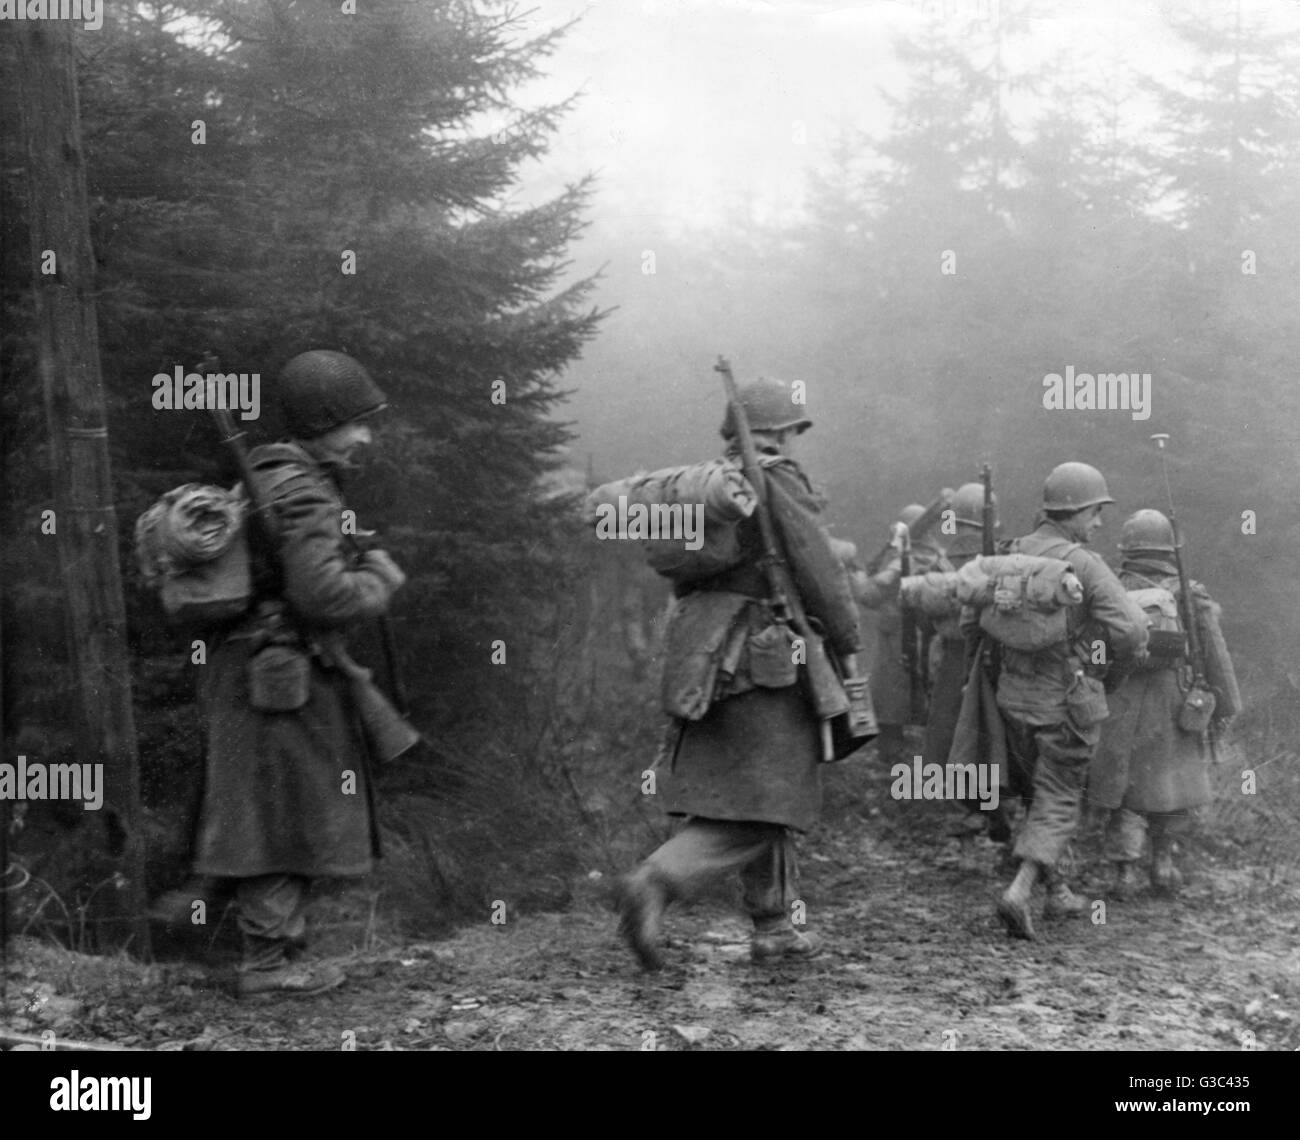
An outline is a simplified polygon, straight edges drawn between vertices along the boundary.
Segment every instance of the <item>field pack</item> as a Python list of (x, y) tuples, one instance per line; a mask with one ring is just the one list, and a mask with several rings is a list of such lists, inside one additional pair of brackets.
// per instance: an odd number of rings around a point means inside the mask
[(955, 593), (962, 603), (979, 609), (979, 626), (1002, 645), (1024, 652), (1035, 652), (1069, 640), (1068, 607), (1083, 602), (1083, 587), (1070, 564), (1062, 559), (1014, 553), (976, 557), (955, 573)]
[(650, 568), (680, 584), (715, 575), (737, 564), (741, 554), (736, 524), (753, 514), (757, 504), (756, 496), (737, 465), (726, 460), (716, 459), (695, 464), (643, 473), (600, 486), (588, 494), (583, 511), (584, 521), (594, 526), (598, 538), (615, 538), (639, 541)]
[(252, 599), (252, 581), (246, 524), (248, 505), (241, 488), (231, 491), (210, 485), (186, 484), (167, 492), (138, 518), (135, 528), (135, 555), (146, 586), (157, 592), (168, 619), (180, 627), (203, 628), (238, 618), (247, 611)]

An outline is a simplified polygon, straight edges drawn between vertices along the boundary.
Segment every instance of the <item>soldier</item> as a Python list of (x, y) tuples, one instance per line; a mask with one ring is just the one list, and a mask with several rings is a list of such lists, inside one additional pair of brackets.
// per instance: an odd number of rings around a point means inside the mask
[[(933, 625), (935, 636), (931, 644), (930, 673), (932, 680), (929, 709), (922, 749), (926, 761), (947, 764), (962, 704), (962, 691), (968, 674), (967, 647), (960, 621), (961, 605), (941, 581), (918, 573), (901, 584), (901, 603), (923, 615)], [(983, 552), (984, 484), (973, 481), (958, 488), (950, 504), (955, 534), (944, 550), (944, 561), (955, 571)], [(987, 827), (990, 838), (1000, 845), (1010, 841), (1010, 829), (1001, 807), (989, 813), (982, 810), (981, 801), (974, 799), (962, 802), (968, 814), (955, 831), (964, 846)], [(996, 512), (996, 495), (991, 502)]]
[[(1100, 744), (1089, 776), (1088, 797), (1090, 804), (1109, 811), (1105, 839), (1105, 857), (1114, 864), (1113, 897), (1129, 898), (1138, 886), (1135, 868), (1147, 833), (1151, 841), (1150, 881), (1157, 893), (1176, 893), (1182, 878), (1173, 861), (1174, 842), (1189, 829), (1193, 810), (1212, 798), (1202, 735), (1179, 728), (1179, 717), (1191, 679), (1189, 663), (1184, 655), (1153, 656), (1133, 665), (1109, 697), (1111, 716), (1102, 727)], [(1173, 529), (1168, 518), (1156, 509), (1142, 509), (1125, 521), (1119, 546), (1123, 556), (1120, 581), (1129, 591), (1162, 588), (1178, 599), (1180, 588)], [(1233, 665), (1219, 626), (1220, 609), (1201, 584), (1191, 584), (1207, 679), (1216, 696), (1214, 731), (1226, 725), (1242, 708)]]
[(1049, 880), (1048, 914), (1078, 913), (1084, 905), (1053, 872), (1077, 828), (1087, 770), (1098, 743), (1100, 721), (1106, 717), (1106, 699), (1097, 671), (1097, 642), (1101, 640), (1106, 663), (1142, 652), (1147, 640), (1145, 616), (1131, 603), (1122, 585), (1100, 556), (1084, 548), (1101, 524), (1102, 506), (1114, 502), (1098, 469), (1073, 461), (1054, 468), (1045, 481), (1043, 507), (1035, 531), (1011, 543), (1010, 551), (1068, 561), (1084, 592), (1081, 603), (1068, 607), (1066, 640), (1031, 653), (1004, 646), (996, 694), (1012, 763), (1032, 776), (1033, 797), (1013, 851), (1020, 867), (996, 908), (1011, 935), (1031, 939), (1035, 937), (1029, 906), (1033, 888), (1041, 876)]
[(253, 449), (249, 460), (280, 537), (273, 557), (254, 531), (254, 601), (247, 615), (211, 638), (199, 694), (207, 728), (207, 772), (196, 846), (196, 873), (233, 881), (243, 948), (236, 993), (308, 995), (342, 985), (344, 973), (330, 964), (307, 965), (294, 962), (305, 943), (304, 907), (312, 878), (364, 876), (379, 852), (368, 759), (351, 694), (343, 629), (384, 612), (405, 576), (382, 549), (355, 555), (344, 538), (344, 506), (336, 480), (356, 450), (373, 439), (365, 418), (386, 407), (386, 398), (360, 363), (341, 353), (316, 350), (297, 355), (280, 376), (279, 398), (291, 440)]
[[(899, 596), (901, 554), (895, 549), (874, 574), (850, 570), (856, 601), (874, 614), (864, 625), (874, 628), (874, 651), (869, 667), (872, 701), (880, 731), (876, 741), (877, 753), (889, 765), (912, 760), (905, 734), (905, 725), (916, 723), (912, 705), (911, 681), (903, 663), (903, 604)], [(911, 537), (910, 575), (953, 569), (930, 531)], [(928, 618), (918, 612), (917, 684), (925, 688), (933, 626)], [(926, 510), (921, 504), (909, 504), (899, 513), (899, 521), (910, 528)]]
[[(661, 968), (660, 931), (663, 912), (669, 901), (691, 897), (706, 881), (739, 871), (744, 905), (754, 924), (750, 956), (756, 961), (808, 959), (821, 949), (820, 941), (792, 924), (792, 905), (799, 896), (792, 830), (808, 831), (820, 815), (820, 729), (783, 629), (773, 620), (757, 515), (737, 523), (738, 556), (728, 569), (676, 587), (677, 600), (669, 629), (665, 688), (711, 700), (699, 719), (674, 719), (657, 768), (658, 793), (670, 814), (687, 817), (684, 826), (619, 883), (620, 930), (645, 969)], [(791, 402), (791, 388), (774, 380), (759, 380), (739, 387), (766, 480), (767, 502), (779, 497), (786, 506), (780, 515), (773, 511), (807, 613), (821, 622), (831, 649), (843, 656), (858, 651), (857, 614), (845, 574), (819, 517), (821, 500), (790, 453), (795, 439), (812, 424)], [(710, 668), (720, 647), (735, 645), (739, 654), (722, 675)], [(739, 447), (729, 408), (722, 430), (729, 458), (736, 459)], [(790, 541), (797, 526), (800, 542)]]

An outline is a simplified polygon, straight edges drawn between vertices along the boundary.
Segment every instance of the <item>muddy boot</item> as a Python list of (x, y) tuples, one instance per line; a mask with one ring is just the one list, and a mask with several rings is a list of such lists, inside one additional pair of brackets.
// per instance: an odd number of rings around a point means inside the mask
[(1114, 867), (1114, 874), (1112, 884), (1108, 893), (1112, 899), (1119, 901), (1127, 901), (1133, 898), (1141, 887), (1136, 870), (1131, 861), (1116, 861)]
[(240, 999), (261, 995), (308, 996), (326, 992), (344, 984), (346, 976), (339, 967), (326, 963), (307, 965), (286, 960), (276, 968), (241, 969), (238, 975), (236, 991)]
[(1177, 894), (1182, 884), (1182, 876), (1174, 864), (1172, 848), (1163, 844), (1154, 851), (1150, 873), (1150, 879), (1153, 890), (1163, 896), (1173, 896)]
[(1039, 865), (1030, 859), (1023, 859), (1015, 878), (1003, 894), (997, 906), (998, 915), (1012, 936), (1032, 940), (1037, 938), (1033, 928), (1030, 906), (1033, 888), (1039, 876)]
[(1044, 918), (1069, 918), (1082, 916), (1088, 907), (1087, 900), (1073, 892), (1062, 875), (1053, 870), (1048, 873), (1046, 878), (1047, 894), (1044, 910)]
[(751, 960), (757, 963), (773, 962), (779, 960), (806, 960), (820, 955), (825, 950), (824, 941), (813, 934), (797, 931), (785, 917), (772, 920), (756, 920), (756, 928), (751, 940)]
[(644, 863), (637, 871), (623, 877), (617, 887), (617, 903), (620, 913), (619, 933), (628, 944), (646, 971), (660, 970), (664, 964), (660, 945), (662, 916), (667, 902), (667, 892), (658, 874)]

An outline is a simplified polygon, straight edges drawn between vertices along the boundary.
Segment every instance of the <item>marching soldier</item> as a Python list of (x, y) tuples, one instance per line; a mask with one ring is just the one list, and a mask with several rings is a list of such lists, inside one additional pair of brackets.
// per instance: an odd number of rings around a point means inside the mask
[(306, 940), (304, 910), (312, 878), (366, 875), (379, 851), (367, 752), (352, 698), (343, 629), (383, 613), (405, 577), (385, 551), (373, 549), (358, 557), (345, 545), (343, 501), (336, 481), (357, 449), (372, 442), (366, 418), (385, 407), (387, 399), (360, 364), (342, 353), (312, 350), (290, 360), (280, 376), (279, 396), (291, 440), (253, 449), (249, 458), (264, 500), (270, 504), (279, 536), (275, 554), (262, 548), (254, 531), (254, 598), (248, 614), (213, 637), (201, 676), (201, 703), (207, 726), (207, 774), (197, 839), (196, 873), (233, 881), (244, 952), (236, 983), (239, 996), (269, 993), (308, 995), (335, 987), (346, 979), (337, 966), (294, 962)]
[[(1176, 839), (1187, 832), (1194, 810), (1212, 798), (1201, 732), (1186, 732), (1178, 725), (1192, 671), (1182, 652), (1157, 657), (1154, 636), (1151, 657), (1132, 665), (1109, 698), (1111, 716), (1102, 727), (1100, 744), (1089, 777), (1088, 798), (1091, 805), (1109, 810), (1105, 839), (1105, 856), (1114, 866), (1113, 897), (1129, 898), (1138, 887), (1136, 868), (1147, 833), (1151, 842), (1150, 882), (1157, 893), (1176, 893), (1182, 878), (1172, 859)], [(1128, 591), (1166, 590), (1176, 602), (1180, 589), (1173, 529), (1168, 518), (1156, 509), (1137, 510), (1124, 524), (1120, 545), (1123, 558), (1119, 579)], [(1214, 730), (1227, 724), (1242, 708), (1233, 665), (1219, 626), (1220, 609), (1200, 583), (1190, 582), (1200, 643), (1204, 648), (1206, 677), (1216, 697)], [(1169, 628), (1182, 625), (1179, 618), (1169, 614)]]
[[(646, 970), (663, 966), (659, 932), (667, 903), (692, 896), (707, 881), (739, 871), (745, 908), (754, 923), (750, 954), (755, 961), (806, 959), (821, 950), (819, 940), (792, 924), (792, 905), (799, 896), (792, 830), (808, 831), (820, 815), (820, 729), (783, 626), (775, 623), (762, 562), (764, 554), (758, 516), (752, 515), (735, 524), (739, 551), (729, 568), (676, 586), (677, 600), (668, 633), (665, 691), (708, 700), (707, 710), (695, 719), (675, 718), (657, 768), (658, 793), (670, 814), (687, 818), (683, 827), (619, 883), (620, 931)], [(812, 424), (792, 403), (790, 387), (774, 380), (760, 380), (738, 387), (766, 480), (768, 503), (778, 498), (787, 505), (779, 517), (773, 513), (806, 612), (820, 622), (830, 649), (843, 657), (859, 650), (857, 614), (846, 576), (819, 517), (821, 500), (790, 453), (795, 439)], [(739, 448), (730, 408), (721, 432), (733, 461)], [(711, 665), (724, 645), (728, 663), (722, 673)]]
[[(872, 701), (879, 727), (876, 748), (885, 765), (912, 761), (904, 732), (907, 724), (924, 724), (914, 712), (912, 685), (926, 689), (929, 664), (929, 648), (934, 630), (929, 618), (917, 613), (917, 677), (910, 677), (903, 663), (903, 603), (899, 595), (901, 553), (894, 549), (873, 575), (857, 569), (851, 573), (856, 601), (873, 614), (866, 624), (874, 630), (873, 658), (869, 663)], [(952, 570), (930, 530), (910, 537), (911, 551), (910, 575)], [(910, 528), (926, 510), (921, 504), (909, 504), (899, 513), (899, 522)], [(924, 695), (920, 695), (919, 704), (924, 705)]]
[[(962, 692), (968, 673), (966, 640), (961, 627), (961, 604), (940, 580), (919, 573), (900, 584), (901, 603), (914, 609), (933, 624), (935, 635), (931, 645), (930, 672), (932, 687), (922, 750), (925, 760), (943, 765), (948, 762), (962, 704)], [(958, 488), (950, 503), (955, 533), (943, 552), (947, 565), (956, 571), (983, 552), (984, 484), (973, 481)], [(968, 814), (956, 832), (964, 844), (987, 826), (990, 839), (1003, 845), (1010, 840), (1009, 827), (1001, 808), (989, 813), (982, 811), (979, 799), (963, 801)], [(991, 500), (996, 512), (996, 495)]]
[(1082, 588), (1082, 601), (1067, 610), (1068, 639), (1031, 653), (1004, 646), (996, 694), (1012, 763), (1032, 776), (1033, 797), (1013, 851), (1020, 868), (999, 901), (997, 912), (1012, 936), (1035, 938), (1030, 908), (1032, 890), (1041, 877), (1049, 881), (1048, 913), (1067, 914), (1081, 910), (1083, 904), (1053, 872), (1077, 829), (1087, 770), (1098, 743), (1100, 722), (1107, 716), (1105, 693), (1097, 672), (1095, 643), (1104, 642), (1104, 661), (1113, 662), (1143, 652), (1147, 639), (1145, 615), (1131, 603), (1123, 586), (1101, 557), (1085, 547), (1100, 525), (1103, 506), (1113, 502), (1101, 472), (1089, 465), (1070, 461), (1053, 469), (1045, 481), (1043, 507), (1035, 531), (1011, 543), (1010, 551), (1068, 561)]

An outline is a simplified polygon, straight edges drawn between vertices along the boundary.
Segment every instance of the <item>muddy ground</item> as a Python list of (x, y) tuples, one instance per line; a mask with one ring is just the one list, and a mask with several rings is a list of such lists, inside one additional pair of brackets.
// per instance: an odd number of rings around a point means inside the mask
[(826, 955), (795, 967), (756, 967), (747, 960), (747, 929), (727, 892), (669, 913), (667, 967), (660, 975), (642, 975), (618, 939), (605, 896), (616, 868), (595, 869), (575, 887), (574, 903), (562, 913), (512, 914), (508, 899), (502, 924), (485, 919), (436, 944), (362, 935), (354, 928), (321, 929), (316, 946), (334, 952), (351, 977), (346, 988), (312, 998), (235, 1000), (229, 993), (234, 967), (229, 951), (200, 951), (206, 962), (180, 960), (145, 966), (122, 959), (90, 958), (27, 938), (11, 951), (5, 1027), (12, 1033), (147, 1049), (658, 1050), (1032, 1049), (1289, 1050), (1300, 1048), (1300, 893), (1293, 868), (1249, 866), (1198, 844), (1181, 853), (1189, 883), (1173, 902), (1145, 892), (1129, 903), (1105, 900), (1106, 868), (1096, 856), (1095, 836), (1080, 841), (1073, 881), (1082, 894), (1106, 905), (1081, 919), (1039, 923), (1039, 942), (1010, 941), (993, 914), (1000, 883), (995, 850), (982, 839), (965, 856), (948, 831), (957, 817), (951, 805), (892, 803), (883, 770), (860, 763), (831, 777), (829, 821), (801, 842), (808, 927), (828, 939)]

